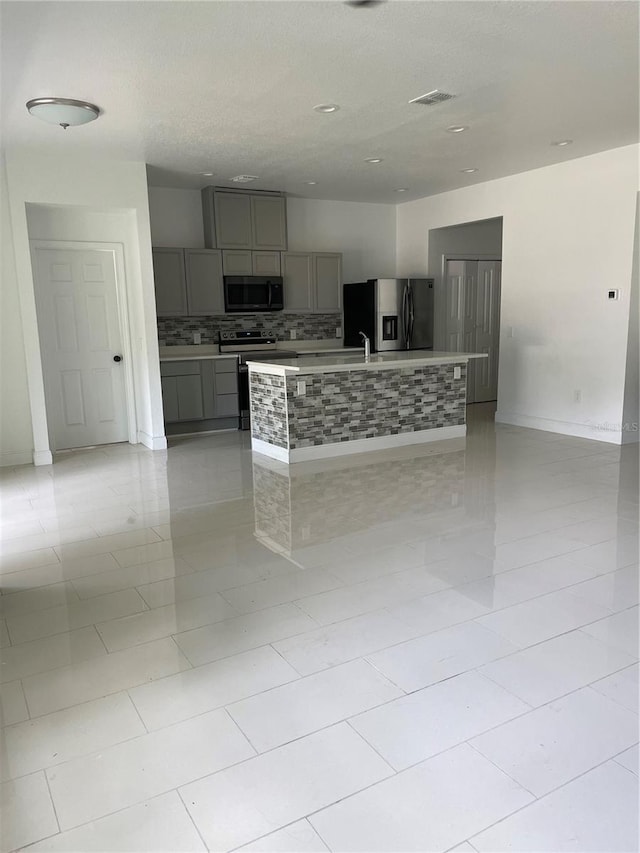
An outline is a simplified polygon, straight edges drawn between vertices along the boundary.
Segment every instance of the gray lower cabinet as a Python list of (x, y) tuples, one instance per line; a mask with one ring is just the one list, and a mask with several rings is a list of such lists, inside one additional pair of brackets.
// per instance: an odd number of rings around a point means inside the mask
[(338, 253), (309, 253), (288, 252), (282, 253), (281, 262), (284, 287), (284, 310), (297, 313), (339, 313), (342, 308), (342, 255)]
[(153, 248), (154, 279), (156, 296), (156, 316), (199, 316), (224, 313), (223, 280), (221, 252), (217, 250), (201, 249), (163, 248)]
[(274, 251), (222, 250), (222, 263), (224, 275), (258, 275), (262, 276), (275, 275), (280, 275), (280, 252)]
[(224, 359), (182, 360), (160, 362), (165, 424), (181, 424), (183, 429), (190, 431), (234, 427), (239, 413), (237, 361), (234, 357)]

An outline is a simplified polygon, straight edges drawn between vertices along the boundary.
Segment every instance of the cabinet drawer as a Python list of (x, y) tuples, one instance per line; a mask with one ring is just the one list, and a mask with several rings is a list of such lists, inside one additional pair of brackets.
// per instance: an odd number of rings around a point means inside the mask
[(160, 362), (160, 370), (161, 376), (175, 376), (200, 375), (201, 371), (201, 366), (199, 361), (187, 360), (182, 361)]
[(214, 367), (215, 373), (236, 373), (238, 367), (237, 358), (230, 358), (228, 359), (218, 359), (214, 360)]

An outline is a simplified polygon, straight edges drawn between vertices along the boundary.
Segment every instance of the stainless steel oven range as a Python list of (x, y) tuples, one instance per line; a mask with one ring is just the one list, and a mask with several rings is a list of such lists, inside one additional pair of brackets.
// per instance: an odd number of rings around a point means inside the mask
[(219, 348), (221, 353), (232, 353), (238, 355), (240, 428), (247, 431), (250, 427), (249, 383), (247, 361), (258, 360), (272, 362), (278, 362), (297, 357), (297, 352), (277, 349), (277, 338), (273, 332), (259, 329), (252, 330), (228, 331), (219, 331)]

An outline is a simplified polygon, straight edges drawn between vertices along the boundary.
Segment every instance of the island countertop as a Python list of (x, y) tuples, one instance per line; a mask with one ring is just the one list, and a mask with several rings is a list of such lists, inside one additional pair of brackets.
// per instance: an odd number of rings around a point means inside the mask
[(366, 360), (363, 352), (310, 357), (301, 357), (277, 363), (263, 362), (256, 360), (247, 362), (250, 371), (284, 376), (294, 374), (310, 374), (362, 370), (396, 369), (405, 367), (432, 366), (447, 364), (466, 363), (471, 359), (488, 357), (486, 353), (466, 353), (423, 350), (393, 351), (374, 353)]

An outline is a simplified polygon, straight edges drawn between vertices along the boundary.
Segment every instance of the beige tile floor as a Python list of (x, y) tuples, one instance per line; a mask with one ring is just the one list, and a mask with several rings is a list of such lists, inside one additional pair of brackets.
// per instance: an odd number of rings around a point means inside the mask
[(167, 453), (120, 445), (60, 454), (52, 468), (23, 467), (0, 472), (2, 511), (0, 625), (2, 850), (111, 851), (549, 851), (634, 851), (638, 846), (638, 449), (494, 425), (490, 407), (471, 407), (468, 439), (291, 467), (250, 454), (247, 434), (231, 433), (175, 440)]

